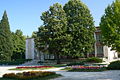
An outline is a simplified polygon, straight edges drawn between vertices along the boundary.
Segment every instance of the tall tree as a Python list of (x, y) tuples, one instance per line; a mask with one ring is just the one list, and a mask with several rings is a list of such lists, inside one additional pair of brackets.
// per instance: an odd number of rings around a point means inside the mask
[(71, 48), (70, 51), (71, 49), (70, 54), (73, 56), (81, 56), (82, 54), (86, 54), (92, 52), (93, 50), (93, 45), (95, 40), (94, 39), (94, 32), (95, 30), (93, 18), (91, 15), (89, 10), (88, 7), (79, 0), (69, 0), (68, 3), (66, 3), (64, 7), (63, 7), (66, 13), (68, 22), (67, 32), (73, 37), (72, 44), (70, 47)]
[(62, 6), (63, 5), (61, 5), (57, 3), (52, 6), (50, 6), (50, 9), (42, 14), (41, 19), (42, 19), (44, 23), (43, 26), (40, 27), (38, 33), (37, 31), (37, 36), (38, 36), (40, 41), (40, 45), (42, 46), (44, 45), (47, 49), (50, 52), (48, 53), (55, 54), (57, 57), (57, 63), (60, 63), (59, 57), (61, 54), (65, 54), (68, 50), (67, 48), (70, 43), (71, 39), (72, 39), (70, 35), (66, 34), (67, 26), (67, 21), (66, 14), (63, 9)]
[(8, 19), (6, 11), (5, 11), (3, 15), (2, 19), (0, 23), (0, 60), (9, 60), (7, 61), (11, 60), (12, 53), (13, 49), (12, 40), (10, 28)]
[(12, 34), (13, 48), (13, 52), (12, 59), (16, 60), (17, 59), (23, 59), (25, 56), (25, 37), (22, 32), (21, 30), (16, 30), (15, 34), (13, 31)]
[(116, 51), (120, 52), (120, 0), (118, 0), (114, 1), (111, 5), (107, 5), (109, 6), (105, 9), (105, 14), (102, 16), (100, 24), (101, 34), (102, 32), (102, 38), (103, 44), (108, 46), (112, 48), (112, 50), (116, 50)]

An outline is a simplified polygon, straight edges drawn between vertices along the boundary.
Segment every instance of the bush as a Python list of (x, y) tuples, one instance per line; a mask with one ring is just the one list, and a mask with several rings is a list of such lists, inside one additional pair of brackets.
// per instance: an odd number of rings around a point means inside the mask
[(104, 68), (94, 69), (80, 69), (74, 68), (70, 70), (67, 71), (71, 72), (98, 72), (105, 71), (107, 69), (103, 67)]
[(0, 61), (0, 65), (17, 65), (22, 64), (26, 62), (32, 60), (30, 59), (17, 59), (19, 60), (11, 61)]
[(87, 62), (95, 63), (99, 63), (103, 62), (103, 60), (99, 58), (95, 57), (90, 57), (92, 58), (88, 58), (84, 61)]
[(115, 62), (111, 62), (108, 66), (107, 69), (112, 70), (120, 70), (120, 61), (113, 61)]
[(46, 72), (38, 71), (30, 71), (28, 72), (18, 73), (14, 74), (16, 73), (11, 73), (5, 74), (4, 73), (3, 78), (15, 79), (20, 80), (24, 80), (28, 79), (26, 80), (30, 79), (31, 80), (35, 78), (37, 78), (41, 77), (39, 78), (48, 76), (52, 75), (56, 75), (56, 73), (55, 72), (51, 72), (45, 71)]
[(67, 66), (78, 65), (84, 65), (84, 62), (75, 62), (67, 64)]
[(15, 78), (16, 77), (15, 73), (7, 73), (9, 74), (4, 74), (3, 77), (8, 78), (14, 77)]

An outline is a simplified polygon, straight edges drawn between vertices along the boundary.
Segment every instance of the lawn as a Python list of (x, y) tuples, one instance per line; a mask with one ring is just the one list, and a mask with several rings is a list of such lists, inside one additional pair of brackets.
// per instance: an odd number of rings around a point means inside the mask
[(68, 64), (56, 64), (52, 65), (44, 65), (47, 66), (58, 67), (64, 67)]

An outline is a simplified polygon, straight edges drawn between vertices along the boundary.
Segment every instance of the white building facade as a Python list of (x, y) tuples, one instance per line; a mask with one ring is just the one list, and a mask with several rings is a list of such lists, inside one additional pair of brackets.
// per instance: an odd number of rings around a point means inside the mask
[[(109, 62), (114, 60), (114, 59), (118, 58), (118, 54), (115, 50), (111, 50), (111, 48), (107, 46), (103, 46), (101, 43), (101, 32), (99, 28), (100, 27), (96, 27), (96, 32), (95, 30), (94, 36), (96, 41), (94, 45), (94, 49), (95, 47), (94, 52), (89, 54), (89, 57), (97, 57), (104, 58), (109, 61)], [(37, 59), (43, 61), (45, 60), (43, 59), (54, 59), (54, 55), (50, 55), (42, 53), (41, 51), (37, 51), (35, 48), (34, 38), (27, 38), (26, 41), (26, 56), (25, 54), (27, 60), (28, 59)]]

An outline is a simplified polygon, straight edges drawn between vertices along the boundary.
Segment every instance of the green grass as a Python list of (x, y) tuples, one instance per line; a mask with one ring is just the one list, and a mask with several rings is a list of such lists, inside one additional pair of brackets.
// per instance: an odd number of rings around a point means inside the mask
[[(32, 79), (24, 79), (27, 80), (47, 80), (57, 78), (63, 76), (59, 74), (54, 74), (56, 75), (52, 75), (43, 77)], [(20, 80), (18, 79), (12, 79), (4, 78), (0, 78), (0, 80)]]
[(65, 64), (56, 64), (54, 65), (44, 65), (47, 66), (58, 67), (65, 67), (67, 65)]
[(67, 67), (63, 69), (60, 70), (67, 70), (68, 71), (73, 69), (69, 67)]
[(106, 64), (95, 63), (91, 64), (94, 65), (98, 66), (103, 65), (108, 65)]
[(8, 70), (16, 70), (20, 71), (25, 70), (39, 70), (52, 69), (57, 67), (52, 67), (50, 68), (21, 68), (17, 69), (19, 68), (14, 68)]

